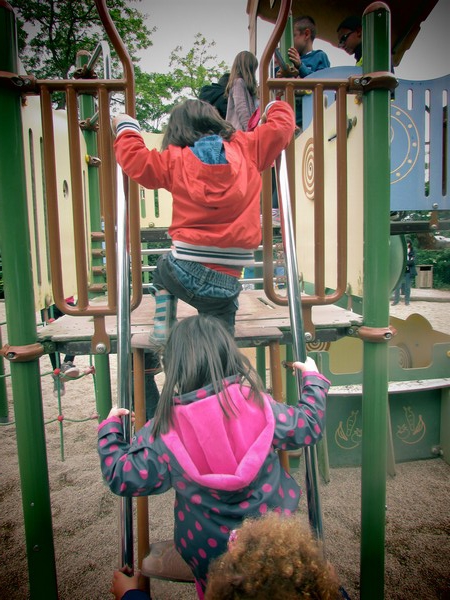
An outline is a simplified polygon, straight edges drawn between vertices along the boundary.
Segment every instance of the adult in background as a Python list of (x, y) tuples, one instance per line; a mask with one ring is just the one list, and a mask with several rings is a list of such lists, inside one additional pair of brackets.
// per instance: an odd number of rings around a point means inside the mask
[(407, 239), (407, 256), (405, 270), (402, 278), (395, 290), (394, 295), (394, 300), (391, 304), (394, 306), (398, 304), (400, 300), (400, 293), (403, 289), (405, 305), (409, 305), (410, 303), (411, 288), (412, 278), (417, 275), (417, 270), (415, 264), (415, 255), (411, 240)]

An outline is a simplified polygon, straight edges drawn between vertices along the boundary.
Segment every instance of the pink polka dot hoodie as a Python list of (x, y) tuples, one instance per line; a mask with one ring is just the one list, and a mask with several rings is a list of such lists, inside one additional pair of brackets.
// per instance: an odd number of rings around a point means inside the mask
[(258, 516), (270, 511), (290, 514), (297, 509), (301, 493), (299, 486), (280, 464), (276, 449), (291, 450), (314, 444), (321, 438), (325, 423), (325, 401), (330, 382), (317, 372), (303, 373), (301, 399), (296, 407), (277, 402), (265, 394), (263, 408), (252, 401), (250, 388), (229, 377), (226, 383), (233, 414), (225, 415), (211, 386), (176, 398), (173, 410), (173, 427), (166, 433), (154, 439), (151, 420), (135, 435), (130, 445), (124, 441), (121, 419), (117, 417), (108, 418), (99, 425), (99, 451), (103, 476), (112, 491), (119, 496), (142, 496), (163, 493), (173, 487), (176, 493), (174, 510), (175, 524), (174, 539), (178, 551), (190, 566), (198, 583), (205, 588), (209, 562), (226, 551), (230, 532), (239, 527), (244, 518)]

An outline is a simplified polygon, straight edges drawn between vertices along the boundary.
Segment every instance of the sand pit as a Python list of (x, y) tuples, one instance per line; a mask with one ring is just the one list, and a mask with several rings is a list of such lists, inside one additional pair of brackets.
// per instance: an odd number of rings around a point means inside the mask
[[(46, 425), (46, 433), (57, 571), (60, 600), (104, 600), (111, 597), (109, 590), (112, 572), (118, 562), (118, 500), (102, 483), (96, 449), (96, 420), (80, 423), (64, 422), (65, 461), (61, 460), (58, 422)], [(386, 600), (448, 600), (450, 595), (450, 467), (441, 458), (430, 460), (398, 464), (396, 477), (387, 477), (386, 545)], [(334, 563), (351, 598), (356, 600), (359, 596), (360, 472), (359, 468), (331, 469), (331, 483), (321, 485), (321, 492), (326, 548), (329, 560)], [(2, 458), (0, 465), (1, 562), (0, 579), (1, 597), (16, 600), (25, 600), (28, 596), (28, 580), (15, 430), (14, 426), (1, 427), (0, 450)], [(64, 416), (76, 419), (88, 417), (95, 412), (94, 382), (90, 376), (66, 384), (66, 393), (62, 399)], [(151, 541), (171, 538), (173, 523), (172, 509), (173, 493), (149, 498)], [(193, 586), (152, 581), (153, 600), (195, 600), (196, 596)], [(42, 391), (45, 419), (54, 419), (58, 413), (51, 377), (42, 378)], [(50, 371), (50, 362), (46, 356), (41, 359), (41, 372)], [(89, 365), (89, 357), (77, 357), (76, 363), (81, 367)], [(111, 357), (112, 381), (115, 382), (115, 357)], [(301, 510), (306, 520), (306, 498), (302, 499)], [(304, 478), (302, 466), (295, 477)], [(8, 396), (12, 397), (8, 378)], [(10, 418), (14, 415), (11, 405)], [(438, 305), (439, 312), (445, 308)]]

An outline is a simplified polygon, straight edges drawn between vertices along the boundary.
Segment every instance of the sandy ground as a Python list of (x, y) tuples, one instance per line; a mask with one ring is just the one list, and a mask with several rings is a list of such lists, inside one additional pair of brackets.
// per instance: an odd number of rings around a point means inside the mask
[[(111, 597), (109, 590), (112, 572), (118, 562), (118, 500), (102, 483), (96, 449), (96, 420), (90, 420), (80, 423), (64, 422), (64, 441), (65, 461), (61, 460), (59, 423), (51, 423), (46, 426), (46, 434), (59, 596), (61, 600), (103, 600)], [(398, 464), (396, 476), (387, 478), (385, 599), (390, 600), (450, 600), (450, 466), (440, 458), (430, 460)], [(320, 486), (327, 557), (334, 563), (345, 587), (353, 600), (359, 598), (360, 468), (331, 469), (331, 482)], [(0, 429), (0, 451), (2, 458), (0, 465), (0, 538), (1, 550), (0, 589), (2, 598), (22, 600), (28, 598), (28, 583), (15, 428), (9, 425)], [(65, 417), (77, 419), (87, 418), (96, 411), (92, 375), (66, 384), (66, 393), (62, 399), (62, 411)], [(416, 299), (408, 308), (402, 304), (392, 308), (392, 313), (403, 319), (413, 312), (420, 312), (437, 330), (450, 334), (450, 301), (424, 302)], [(172, 509), (173, 496), (171, 492), (162, 496), (149, 498), (151, 541), (170, 539), (173, 524)], [(153, 600), (195, 600), (196, 595), (191, 585), (152, 581)], [(41, 378), (45, 420), (52, 420), (58, 415), (57, 401), (52, 394), (53, 383), (49, 375)], [(50, 362), (46, 356), (41, 359), (41, 373), (50, 371)], [(88, 366), (88, 357), (79, 357), (76, 362), (80, 367)], [(115, 357), (111, 357), (112, 382), (115, 383)], [(302, 481), (305, 475), (301, 466), (295, 476)], [(306, 499), (302, 500), (301, 508), (306, 521)], [(0, 322), (4, 320), (4, 305), (0, 304)], [(3, 326), (2, 335), (5, 344), (6, 330)], [(8, 378), (8, 397), (12, 396)], [(11, 402), (10, 417), (14, 414)]]

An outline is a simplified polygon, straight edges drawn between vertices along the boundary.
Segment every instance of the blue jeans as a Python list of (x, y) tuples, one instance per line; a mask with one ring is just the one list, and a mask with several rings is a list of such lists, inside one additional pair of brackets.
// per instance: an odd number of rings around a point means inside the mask
[(410, 304), (411, 287), (412, 279), (410, 272), (405, 272), (403, 277), (399, 284), (395, 290), (394, 295), (394, 303), (398, 303), (400, 299), (400, 292), (403, 291), (405, 298), (405, 304)]
[(170, 252), (159, 257), (156, 270), (153, 274), (153, 285), (159, 289), (165, 289), (173, 295), (197, 309), (200, 314), (208, 314), (219, 318), (231, 333), (234, 333), (235, 317), (239, 305), (238, 297), (242, 288), (237, 278), (208, 268), (199, 263), (195, 262), (176, 259)]

